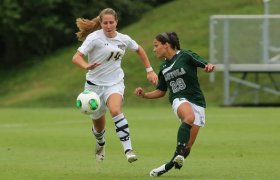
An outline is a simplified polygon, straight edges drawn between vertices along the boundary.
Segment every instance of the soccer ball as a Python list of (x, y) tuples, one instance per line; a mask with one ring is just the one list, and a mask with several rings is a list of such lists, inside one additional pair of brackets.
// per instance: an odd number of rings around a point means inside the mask
[(87, 114), (92, 114), (97, 111), (100, 107), (100, 99), (98, 95), (94, 92), (93, 91), (85, 90), (85, 91), (79, 94), (76, 101), (76, 107), (79, 108), (82, 113)]

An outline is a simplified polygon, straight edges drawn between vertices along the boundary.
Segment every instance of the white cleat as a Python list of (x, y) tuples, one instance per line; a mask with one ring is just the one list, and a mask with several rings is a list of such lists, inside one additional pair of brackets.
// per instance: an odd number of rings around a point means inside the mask
[(137, 157), (132, 150), (130, 150), (125, 154), (128, 162), (131, 163), (137, 160)]
[(98, 161), (103, 161), (105, 158), (105, 144), (104, 146), (100, 146), (97, 142), (96, 145), (95, 153), (96, 159)]
[(184, 162), (184, 156), (180, 155), (177, 155), (174, 159), (173, 161), (176, 169), (179, 169), (183, 166)]
[(163, 164), (163, 165), (155, 169), (154, 169), (150, 172), (150, 176), (153, 177), (158, 177), (167, 172), (165, 169), (165, 164)]

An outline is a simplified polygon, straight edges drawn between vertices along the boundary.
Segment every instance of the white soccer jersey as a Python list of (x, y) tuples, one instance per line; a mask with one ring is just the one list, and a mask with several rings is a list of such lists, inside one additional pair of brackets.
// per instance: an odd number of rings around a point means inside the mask
[(117, 32), (116, 37), (112, 38), (107, 38), (102, 29), (99, 30), (95, 31), (87, 36), (87, 37), (83, 43), (77, 50), (81, 53), (88, 56), (88, 63), (100, 63), (101, 65), (93, 69), (88, 71), (86, 75), (86, 80), (90, 81), (97, 85), (106, 86), (110, 86), (116, 84), (121, 81), (124, 77), (124, 73), (121, 67), (121, 60), (125, 53), (126, 48), (128, 48), (135, 51), (139, 48), (138, 44), (127, 35), (122, 34)]

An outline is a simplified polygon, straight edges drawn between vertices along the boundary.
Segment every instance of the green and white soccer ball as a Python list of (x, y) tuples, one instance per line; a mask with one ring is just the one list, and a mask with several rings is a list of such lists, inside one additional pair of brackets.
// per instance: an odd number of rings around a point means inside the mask
[(98, 95), (94, 92), (93, 91), (85, 90), (85, 91), (79, 94), (76, 101), (76, 106), (82, 113), (87, 114), (92, 114), (97, 111), (100, 107), (100, 99)]

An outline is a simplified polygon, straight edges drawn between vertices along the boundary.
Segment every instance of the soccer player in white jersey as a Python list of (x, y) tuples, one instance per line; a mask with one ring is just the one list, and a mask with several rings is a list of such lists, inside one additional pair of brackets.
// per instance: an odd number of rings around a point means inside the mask
[[(85, 90), (91, 90), (95, 92), (100, 96), (101, 102), (101, 106), (99, 110), (93, 114), (91, 116), (93, 124), (92, 131), (97, 141), (95, 149), (95, 153), (96, 159), (102, 161), (105, 157), (105, 117), (106, 109), (108, 109), (115, 124), (116, 132), (122, 144), (128, 162), (133, 162), (137, 160), (137, 157), (133, 151), (131, 143), (130, 132), (127, 120), (122, 112), (122, 103), (125, 86), (124, 85), (124, 73), (121, 67), (121, 61), (126, 49), (131, 49), (137, 53), (146, 69), (147, 74), (147, 78), (152, 84), (156, 85), (158, 81), (157, 74), (153, 71), (148, 58), (143, 48), (127, 35), (119, 33), (116, 30), (118, 19), (116, 12), (113, 9), (107, 8), (100, 12), (99, 16), (91, 20), (78, 18), (76, 23), (80, 31), (76, 33), (79, 40), (84, 41), (72, 58), (73, 63), (84, 69), (88, 70), (86, 74)], [(85, 56), (88, 56), (87, 61), (85, 60)]]

